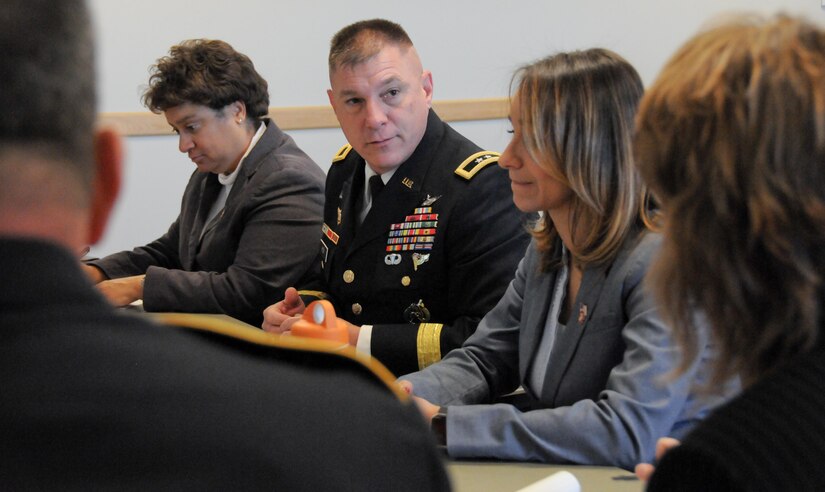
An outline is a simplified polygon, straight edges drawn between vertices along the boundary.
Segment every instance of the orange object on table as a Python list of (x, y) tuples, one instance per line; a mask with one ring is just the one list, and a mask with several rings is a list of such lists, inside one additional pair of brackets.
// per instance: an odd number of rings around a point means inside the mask
[(296, 321), (291, 328), (291, 334), (295, 336), (321, 339), (339, 342), (345, 344), (349, 344), (349, 335), (345, 322), (337, 318), (335, 311), (331, 303), (325, 300), (319, 300), (311, 303), (305, 310), (300, 320)]

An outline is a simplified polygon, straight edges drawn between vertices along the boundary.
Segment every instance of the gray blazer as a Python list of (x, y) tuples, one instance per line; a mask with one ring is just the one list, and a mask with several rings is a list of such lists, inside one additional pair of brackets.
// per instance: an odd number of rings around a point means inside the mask
[(194, 171), (183, 195), (180, 214), (164, 235), (150, 244), (90, 262), (101, 269), (109, 279), (145, 273), (144, 308), (148, 311), (171, 311), (205, 313), (224, 313), (257, 326), (261, 325), (263, 309), (272, 302), (283, 297), (284, 290), (291, 285), (304, 285), (318, 274), (317, 260), (322, 219), (324, 172), (274, 122), (267, 120), (267, 129), (244, 161), (222, 212), (207, 225), (205, 218), (221, 187), (215, 174)]
[[(441, 362), (403, 378), (414, 384), (414, 394), (447, 408), (447, 451), (452, 458), (485, 457), (511, 460), (620, 466), (629, 470), (639, 462), (652, 461), (656, 440), (663, 436), (681, 437), (724, 398), (712, 394), (700, 400), (691, 391), (691, 384), (706, 377), (707, 364), (695, 364), (680, 378), (664, 383), (660, 380), (680, 362), (668, 329), (659, 318), (651, 298), (642, 285), (642, 279), (661, 238), (655, 233), (644, 233), (626, 243), (611, 266), (587, 269), (567, 324), (557, 332), (542, 388), (531, 388), (527, 378), (545, 323), (557, 272), (539, 272), (540, 255), (533, 242), (502, 299), (482, 320), (477, 331), (462, 347), (449, 353)], [(514, 390), (521, 384), (533, 400), (531, 409), (523, 410), (509, 404), (491, 404), (495, 398)], [(706, 332), (699, 339), (707, 346)]]

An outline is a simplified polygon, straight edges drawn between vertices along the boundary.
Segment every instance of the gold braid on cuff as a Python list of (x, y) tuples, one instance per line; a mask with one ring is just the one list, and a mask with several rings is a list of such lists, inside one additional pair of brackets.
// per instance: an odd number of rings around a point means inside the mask
[(299, 290), (297, 292), (299, 296), (309, 296), (314, 297), (320, 300), (328, 299), (328, 296), (325, 292), (312, 290)]
[(438, 323), (421, 323), (417, 335), (417, 350), (419, 370), (423, 369), (432, 364), (441, 360), (440, 335), (443, 325)]

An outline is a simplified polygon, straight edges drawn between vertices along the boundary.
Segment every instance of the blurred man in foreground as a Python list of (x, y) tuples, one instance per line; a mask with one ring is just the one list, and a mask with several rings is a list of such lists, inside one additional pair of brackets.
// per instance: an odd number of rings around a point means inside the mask
[(205, 317), (179, 318), (177, 323), (200, 329), (173, 328), (115, 311), (93, 288), (76, 258), (82, 248), (99, 240), (119, 187), (121, 151), (119, 139), (109, 131), (94, 132), (95, 100), (91, 30), (85, 5), (81, 0), (9, 0), (0, 8), (0, 45), (4, 54), (0, 71), (0, 175), (0, 337), (0, 385), (4, 390), (0, 411), (0, 490), (61, 489), (217, 490), (244, 489), (307, 490), (447, 490), (447, 477), (417, 411), (390, 391), (386, 370), (355, 361), (348, 353), (330, 352), (327, 346), (299, 339), (278, 339), (256, 331), (232, 338), (233, 325), (205, 326)]

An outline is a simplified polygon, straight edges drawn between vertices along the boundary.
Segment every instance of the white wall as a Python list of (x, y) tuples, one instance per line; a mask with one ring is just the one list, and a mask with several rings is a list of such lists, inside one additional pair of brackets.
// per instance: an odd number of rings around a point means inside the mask
[[(439, 0), (396, 1), (354, 0), (339, 2), (311, 0), (206, 0), (192, 1), (170, 0), (90, 0), (98, 37), (99, 110), (103, 112), (144, 111), (139, 99), (147, 80), (149, 67), (174, 44), (189, 38), (223, 39), (250, 57), (270, 86), (271, 106), (328, 105), (326, 59), (329, 39), (340, 27), (357, 20), (381, 16), (399, 22), (410, 34), (426, 67), (434, 73), (435, 99), (457, 99), (506, 96), (511, 73), (518, 65), (557, 51), (599, 46), (613, 49), (633, 63), (649, 84), (669, 55), (708, 20), (730, 11), (787, 12), (825, 23), (824, 0), (633, 0), (617, 2), (586, 0)], [(133, 137), (126, 139), (125, 188), (104, 241), (92, 249), (92, 254), (103, 255), (149, 242), (162, 234), (178, 214), (180, 197), (194, 166), (177, 148), (177, 139), (170, 137)], [(289, 131), (306, 152), (326, 170), (331, 156), (345, 141), (339, 129)], [(501, 151), (507, 143), (506, 122), (498, 121), (456, 123), (454, 127), (485, 148)]]

